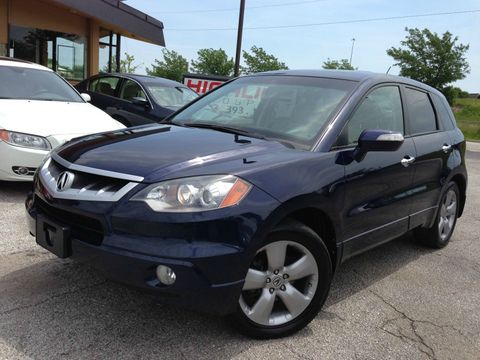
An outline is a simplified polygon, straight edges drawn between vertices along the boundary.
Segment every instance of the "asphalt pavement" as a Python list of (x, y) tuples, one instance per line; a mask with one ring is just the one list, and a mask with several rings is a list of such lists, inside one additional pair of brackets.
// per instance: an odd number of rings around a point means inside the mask
[(416, 244), (409, 234), (348, 261), (341, 267), (334, 280), (332, 289), (324, 309), (308, 327), (291, 337), (277, 340), (258, 341), (242, 337), (222, 319), (155, 303), (150, 297), (137, 291), (109, 281), (85, 264), (59, 259), (38, 247), (27, 231), (23, 203), (30, 184), (0, 183), (0, 359), (139, 359), (410, 359), (480, 359), (480, 211), (480, 145), (472, 144), (467, 153), (469, 180), (467, 205), (449, 246), (441, 250), (431, 250)]

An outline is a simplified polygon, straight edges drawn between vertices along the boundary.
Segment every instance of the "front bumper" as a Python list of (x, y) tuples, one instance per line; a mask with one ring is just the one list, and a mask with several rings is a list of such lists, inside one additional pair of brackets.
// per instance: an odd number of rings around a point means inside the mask
[(29, 175), (20, 175), (15, 173), (12, 168), (15, 167), (25, 167), (33, 170), (32, 172), (38, 167), (48, 153), (48, 151), (33, 149), (10, 145), (0, 140), (0, 180), (7, 181), (32, 181), (33, 177), (33, 174)]
[[(71, 254), (72, 258), (88, 262), (101, 271), (110, 279), (142, 289), (156, 296), (162, 302), (181, 306), (205, 312), (223, 315), (235, 311), (248, 266), (254, 254), (252, 245), (256, 240), (260, 224), (265, 215), (246, 213), (238, 209), (233, 212), (216, 216), (212, 212), (205, 217), (187, 219), (185, 214), (176, 216), (152, 213), (144, 203), (112, 204), (54, 199), (47, 200), (38, 190), (26, 200), (27, 216), (31, 235), (35, 235), (37, 214), (59, 223), (71, 227)], [(156, 275), (157, 265), (167, 265), (176, 273), (176, 282), (168, 286), (161, 284)], [(263, 199), (264, 209), (276, 207), (278, 203), (263, 192), (257, 189), (255, 204)], [(98, 235), (100, 227), (103, 234)]]

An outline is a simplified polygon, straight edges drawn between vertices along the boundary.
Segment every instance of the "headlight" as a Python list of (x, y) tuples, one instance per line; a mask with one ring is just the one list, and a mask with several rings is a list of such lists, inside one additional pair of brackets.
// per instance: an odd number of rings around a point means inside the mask
[(31, 148), (42, 150), (50, 150), (51, 146), (49, 142), (46, 138), (34, 135), (27, 134), (15, 132), (4, 130), (0, 130), (0, 139), (9, 144), (16, 146)]
[(216, 175), (212, 176), (203, 176), (171, 180), (152, 185), (143, 190), (131, 199), (133, 201), (145, 201), (154, 211), (163, 212), (192, 212), (210, 210), (237, 205), (248, 193), (251, 189), (252, 185), (234, 176), (228, 175)]

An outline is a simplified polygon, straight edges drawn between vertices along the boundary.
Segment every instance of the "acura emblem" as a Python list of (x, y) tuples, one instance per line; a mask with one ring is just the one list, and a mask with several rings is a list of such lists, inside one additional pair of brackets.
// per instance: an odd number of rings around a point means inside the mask
[(74, 174), (70, 172), (66, 171), (65, 171), (61, 173), (60, 174), (57, 180), (56, 185), (58, 191), (63, 191), (68, 190), (71, 186), (73, 182), (74, 178)]

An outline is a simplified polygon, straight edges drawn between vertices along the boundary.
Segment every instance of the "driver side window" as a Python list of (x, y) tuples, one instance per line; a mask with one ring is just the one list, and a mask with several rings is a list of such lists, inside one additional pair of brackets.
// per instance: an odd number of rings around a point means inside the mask
[(399, 87), (395, 86), (386, 86), (376, 89), (369, 93), (354, 113), (343, 130), (338, 142), (336, 146), (356, 145), (360, 134), (367, 129), (372, 130), (377, 129), (395, 131), (404, 134), (404, 127), (403, 112)]

